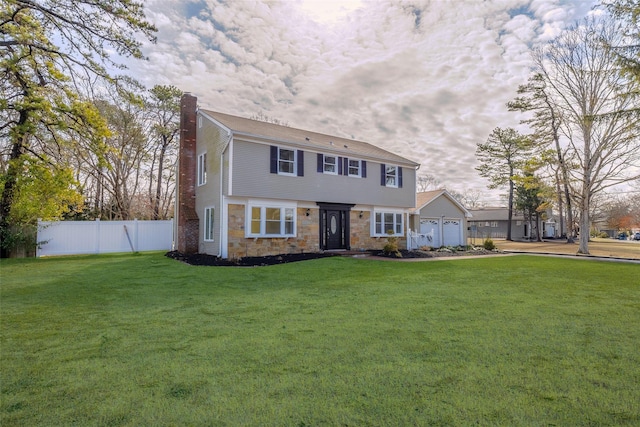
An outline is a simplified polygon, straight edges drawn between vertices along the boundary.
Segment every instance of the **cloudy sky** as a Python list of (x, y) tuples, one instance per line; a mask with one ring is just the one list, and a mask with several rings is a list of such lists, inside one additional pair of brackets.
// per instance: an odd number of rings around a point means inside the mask
[(518, 85), (525, 82), (530, 71), (530, 49), (555, 37), (563, 28), (588, 14), (596, 2), (589, 0), (415, 0), (411, 1), (307, 0), (254, 1), (234, 0), (145, 0), (147, 16), (158, 28), (158, 42), (143, 49), (150, 60), (130, 64), (130, 72), (150, 88), (155, 84), (174, 85), (197, 96), (201, 107), (246, 117), (261, 113), (285, 121), (293, 127), (367, 141), (421, 163), (420, 173), (433, 175), (447, 188), (458, 191), (469, 189), (486, 190), (487, 182), (476, 173), (475, 146), (484, 141), (495, 127), (518, 127), (519, 116), (506, 111), (505, 103), (513, 98)]

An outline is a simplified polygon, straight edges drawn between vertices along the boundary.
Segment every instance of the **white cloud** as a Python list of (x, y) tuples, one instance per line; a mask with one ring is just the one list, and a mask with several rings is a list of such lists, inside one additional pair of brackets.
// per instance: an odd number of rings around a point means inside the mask
[(530, 48), (555, 36), (568, 24), (589, 12), (592, 2), (577, 0), (517, 0), (446, 2), (412, 1), (356, 1), (340, 11), (340, 2), (331, 3), (321, 15), (312, 9), (323, 2), (238, 2), (153, 0), (145, 3), (149, 18), (159, 27), (158, 44), (145, 48), (150, 60), (146, 63), (131, 63), (130, 68), (146, 85), (171, 84), (198, 95), (200, 105), (228, 113), (249, 116), (261, 110), (294, 126), (364, 140), (382, 146), (423, 164), (421, 171), (434, 175), (445, 185), (459, 191), (466, 187), (484, 188), (487, 183), (476, 174), (475, 146), (484, 141), (494, 127), (518, 127), (518, 116), (505, 110), (505, 103), (514, 97), (518, 85), (526, 82), (531, 63)]

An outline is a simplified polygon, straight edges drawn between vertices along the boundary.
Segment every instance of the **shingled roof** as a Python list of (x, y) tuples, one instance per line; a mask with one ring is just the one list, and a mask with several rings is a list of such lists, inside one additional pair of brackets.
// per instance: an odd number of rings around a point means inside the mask
[(204, 109), (200, 109), (199, 112), (229, 129), (237, 139), (241, 137), (262, 140), (266, 142), (283, 143), (323, 153), (330, 153), (347, 157), (353, 157), (365, 160), (374, 160), (386, 162), (392, 162), (403, 166), (418, 167), (419, 164), (410, 160), (368, 143), (360, 141), (333, 136), (271, 123), (244, 118)]

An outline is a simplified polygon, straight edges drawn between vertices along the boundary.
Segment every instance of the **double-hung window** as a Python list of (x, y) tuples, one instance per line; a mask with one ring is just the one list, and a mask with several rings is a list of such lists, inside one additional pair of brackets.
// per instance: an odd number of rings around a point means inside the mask
[(397, 166), (390, 165), (386, 165), (385, 172), (385, 185), (388, 187), (398, 187)]
[(366, 178), (367, 176), (367, 163), (365, 160), (353, 159), (346, 157), (337, 156), (318, 153), (317, 156), (317, 172), (320, 173), (344, 176)]
[(347, 171), (348, 171), (347, 175), (349, 176), (356, 177), (361, 177), (361, 160), (349, 159), (348, 160), (348, 165), (347, 163), (348, 168)]
[(279, 148), (278, 153), (278, 173), (281, 174), (295, 175), (296, 171), (295, 150)]
[(274, 174), (294, 176), (304, 176), (304, 152), (301, 150), (275, 146), (271, 146), (270, 151), (270, 172)]
[(247, 237), (294, 237), (296, 233), (296, 217), (295, 212), (297, 208), (293, 205), (280, 205), (282, 206), (254, 203), (248, 204), (248, 216)]
[(206, 153), (205, 153), (198, 155), (197, 164), (197, 185), (200, 186), (206, 184), (207, 175), (206, 164)]
[(336, 156), (333, 156), (323, 155), (323, 170), (322, 168), (323, 173), (331, 174), (335, 174), (334, 175), (338, 173), (338, 160)]
[(384, 186), (394, 188), (402, 188), (403, 184), (402, 167), (395, 165), (381, 164), (381, 185)]
[(213, 207), (206, 207), (204, 213), (204, 241), (214, 241), (214, 213), (215, 211)]
[(397, 236), (402, 236), (404, 227), (403, 219), (404, 217), (402, 213), (396, 212), (387, 212), (377, 211), (374, 216), (375, 217), (374, 230), (373, 234), (376, 236), (386, 236), (390, 235)]

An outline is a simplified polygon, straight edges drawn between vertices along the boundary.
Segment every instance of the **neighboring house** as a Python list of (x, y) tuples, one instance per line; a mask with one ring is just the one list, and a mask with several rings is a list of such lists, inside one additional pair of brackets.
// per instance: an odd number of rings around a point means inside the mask
[[(499, 238), (503, 239), (507, 237), (508, 213), (508, 208), (502, 207), (489, 207), (480, 209), (470, 210), (473, 219), (469, 221), (469, 237), (483, 239), (490, 238), (492, 239)], [(512, 218), (512, 226), (511, 231), (513, 240), (518, 240), (529, 239), (531, 234), (531, 225), (526, 221), (521, 213), (514, 211)]]
[(415, 205), (417, 163), (367, 143), (238, 117), (196, 108), (196, 98), (186, 93), (182, 98), (181, 132), (176, 209), (176, 249), (185, 253), (204, 253), (232, 259), (244, 257), (331, 250), (351, 250), (380, 249), (386, 244), (389, 230), (406, 248), (409, 212)]
[(411, 232), (409, 245), (412, 249), (426, 246), (431, 247), (452, 246), (467, 245), (467, 220), (471, 215), (467, 209), (461, 204), (445, 189), (417, 193), (417, 207), (413, 209), (410, 221)]

